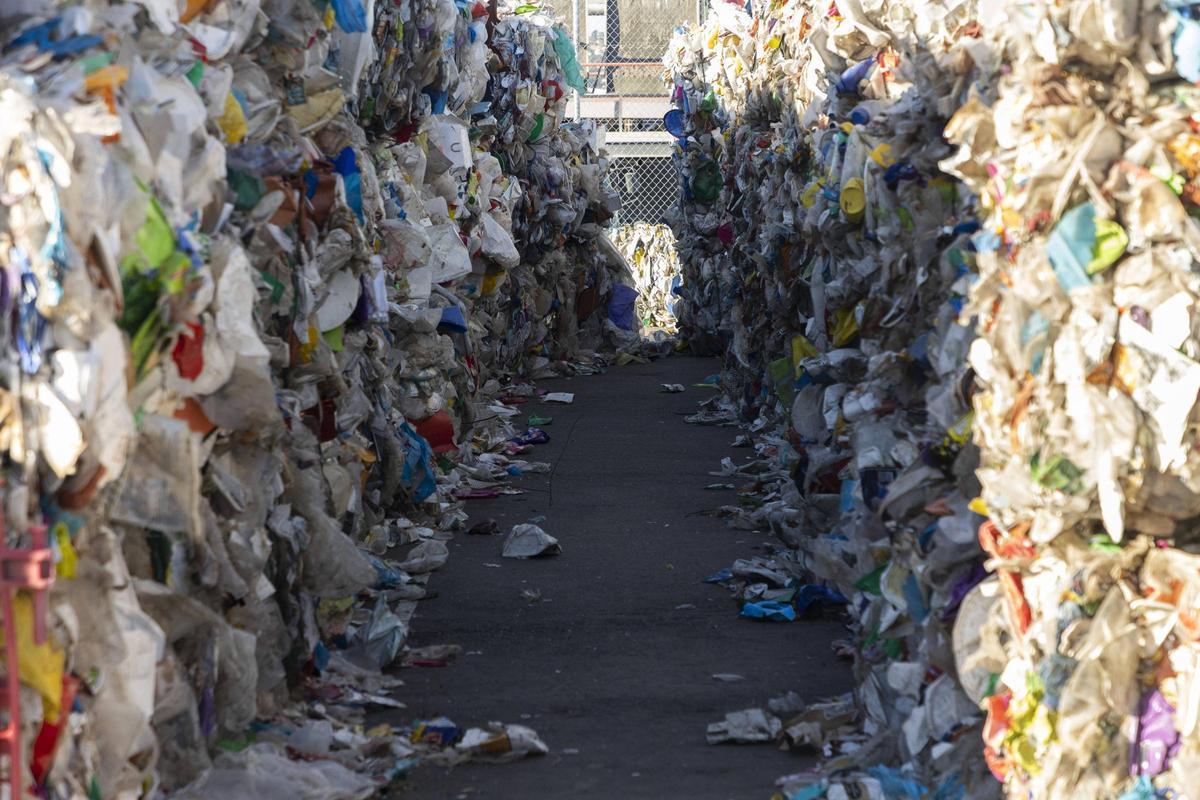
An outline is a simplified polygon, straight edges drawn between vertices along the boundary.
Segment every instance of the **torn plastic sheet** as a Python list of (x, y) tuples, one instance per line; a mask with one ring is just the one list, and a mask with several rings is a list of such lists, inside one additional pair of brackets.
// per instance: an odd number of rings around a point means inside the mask
[(239, 752), (222, 754), (216, 761), (213, 769), (195, 783), (181, 790), (180, 796), (186, 798), (228, 797), (237, 800), (264, 798), (271, 800), (362, 800), (376, 793), (380, 786), (368, 776), (357, 774), (334, 760), (293, 761), (285, 756), (281, 750), (269, 744), (254, 744)]
[(729, 742), (742, 743), (756, 743), (773, 741), (782, 732), (782, 724), (779, 719), (766, 713), (761, 709), (749, 709), (728, 713), (722, 721), (709, 724), (706, 736), (709, 745)]

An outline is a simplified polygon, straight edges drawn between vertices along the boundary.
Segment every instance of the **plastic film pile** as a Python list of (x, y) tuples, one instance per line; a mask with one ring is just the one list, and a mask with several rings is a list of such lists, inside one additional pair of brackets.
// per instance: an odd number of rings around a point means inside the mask
[(638, 294), (636, 306), (638, 318), (644, 330), (650, 329), (668, 334), (676, 333), (674, 306), (677, 299), (674, 292), (680, 283), (680, 268), (673, 231), (666, 225), (637, 222), (613, 228), (610, 233), (610, 238), (630, 268)]
[[(364, 710), (395, 705), (378, 670), (398, 659), (425, 575), (446, 561), (445, 537), (466, 518), (455, 496), (497, 484), (517, 450), (497, 396), (504, 376), (590, 367), (589, 351), (629, 342), (635, 328), (612, 322), (631, 301), (627, 268), (601, 232), (617, 201), (601, 188), (606, 165), (593, 129), (562, 122), (567, 93), (582, 83), (567, 34), (542, 16), (500, 16), (479, 3), (255, 0), (65, 4), (31, 1), (0, 9), (0, 303), (3, 307), (2, 429), (5, 535), (10, 546), (26, 543), (36, 526), (47, 526), (58, 577), (45, 610), (18, 596), (17, 613), (27, 788), (40, 796), (363, 797), (413, 762), (414, 746), (388, 727), (363, 735)], [(545, 747), (512, 725), (508, 733), (468, 732), (460, 756), (501, 736)], [(44, 645), (33, 642), (34, 614), (43, 614), (50, 634)], [(319, 714), (296, 711), (295, 699), (320, 700)], [(398, 545), (413, 545), (402, 562), (383, 558)]]
[(824, 748), (823, 770), (780, 779), (787, 798), (1033, 796), (1194, 797), (1200, 699), (1192, 610), (1200, 569), (1192, 528), (1200, 496), (1195, 483), (1197, 246), (1196, 25), (1191, 6), (1072, 3), (782, 3), (753, 8), (717, 2), (703, 27), (678, 33), (664, 60), (676, 97), (665, 126), (675, 135), (684, 199), (673, 220), (682, 260), (681, 330), (695, 345), (725, 351), (724, 394), (692, 421), (748, 423), (760, 459), (729, 472), (749, 479), (752, 498), (729, 510), (738, 526), (769, 530), (801, 556), (813, 579), (829, 582), (850, 600), (857, 720), (809, 709), (776, 729), (786, 743)]

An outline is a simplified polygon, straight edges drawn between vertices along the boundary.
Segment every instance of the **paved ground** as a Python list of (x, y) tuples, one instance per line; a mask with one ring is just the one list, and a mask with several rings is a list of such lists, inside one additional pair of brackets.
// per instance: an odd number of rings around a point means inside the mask
[[(530, 476), (519, 483), (529, 493), (469, 503), (472, 520), (495, 517), (503, 530), (537, 515), (547, 516), (543, 527), (562, 542), (561, 556), (527, 561), (500, 558), (501, 537), (460, 536), (451, 544), (451, 562), (430, 581), (440, 597), (422, 603), (413, 622), (412, 644), (457, 643), (470, 653), (448, 668), (405, 669), (407, 718), (447, 715), (463, 727), (492, 720), (525, 723), (535, 728), (553, 751), (546, 757), (503, 765), (469, 764), (453, 769), (419, 767), (408, 780), (408, 796), (427, 798), (501, 798), (508, 800), (645, 798), (730, 799), (769, 798), (775, 777), (810, 766), (811, 760), (769, 746), (705, 745), (705, 726), (729, 711), (764, 703), (767, 698), (794, 688), (811, 700), (850, 688), (849, 667), (832, 656), (828, 643), (842, 633), (837, 622), (756, 623), (737, 618), (736, 606), (724, 590), (700, 581), (766, 541), (763, 535), (730, 530), (721, 520), (695, 513), (732, 501), (732, 492), (704, 490), (706, 484), (720, 480), (707, 474), (727, 454), (741, 461), (747, 452), (728, 448), (736, 430), (688, 425), (682, 419), (711, 391), (690, 386), (718, 368), (714, 360), (674, 357), (648, 365), (614, 368), (604, 375), (544, 382), (541, 387), (577, 393), (574, 405), (526, 404), (523, 411), (553, 416), (550, 442), (537, 448), (532, 458), (555, 463), (554, 476)], [(659, 393), (659, 383), (687, 384), (683, 394)], [(722, 684), (712, 673), (739, 673), (746, 681)], [(531, 604), (520, 595), (526, 589), (539, 590), (544, 601)]]

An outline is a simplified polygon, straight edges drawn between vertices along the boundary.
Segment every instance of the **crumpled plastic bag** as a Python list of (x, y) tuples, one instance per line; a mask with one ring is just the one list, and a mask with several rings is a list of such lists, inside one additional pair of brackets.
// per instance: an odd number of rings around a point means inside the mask
[(232, 800), (364, 800), (378, 791), (379, 785), (367, 776), (358, 774), (333, 760), (294, 761), (286, 757), (280, 749), (270, 744), (260, 743), (251, 745), (242, 751), (224, 753), (215, 760), (213, 769), (196, 781), (179, 792), (179, 797), (196, 799), (222, 797)]
[(533, 729), (522, 725), (491, 722), (487, 729), (469, 728), (455, 745), (456, 750), (472, 754), (473, 758), (500, 763), (508, 762), (531, 756), (544, 755), (550, 752), (548, 747)]
[(781, 721), (758, 708), (726, 713), (724, 720), (708, 724), (706, 738), (709, 745), (731, 742), (738, 743), (756, 743), (773, 741), (781, 734), (783, 727)]
[(562, 550), (558, 540), (548, 534), (537, 525), (527, 523), (515, 525), (503, 543), (502, 557), (523, 559), (560, 554)]

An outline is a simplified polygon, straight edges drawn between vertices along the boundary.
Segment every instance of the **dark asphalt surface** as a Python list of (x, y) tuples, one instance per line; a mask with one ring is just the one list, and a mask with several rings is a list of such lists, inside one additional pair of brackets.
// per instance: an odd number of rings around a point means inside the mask
[[(552, 750), (548, 756), (501, 765), (470, 763), (451, 769), (423, 765), (411, 773), (403, 795), (424, 798), (678, 798), (690, 800), (766, 799), (777, 776), (812, 766), (812, 758), (762, 745), (706, 745), (704, 728), (730, 711), (763, 704), (770, 697), (796, 689), (809, 701), (850, 689), (849, 666), (834, 657), (828, 644), (843, 633), (838, 622), (757, 623), (738, 618), (736, 605), (723, 588), (702, 583), (702, 578), (771, 543), (769, 535), (731, 530), (721, 519), (695, 513), (734, 501), (734, 492), (706, 490), (705, 485), (725, 480), (708, 475), (726, 454), (741, 462), (749, 451), (729, 448), (737, 429), (687, 425), (682, 417), (713, 391), (691, 386), (720, 367), (715, 360), (672, 356), (651, 364), (612, 368), (607, 374), (541, 382), (540, 388), (576, 393), (573, 405), (527, 403), (521, 411), (552, 417), (551, 440), (527, 457), (555, 464), (554, 476), (531, 475), (517, 482), (528, 494), (468, 502), (472, 522), (492, 516), (500, 523), (502, 536), (458, 536), (451, 544), (451, 561), (430, 580), (439, 597), (419, 604), (409, 644), (460, 644), (466, 653), (450, 667), (404, 669), (405, 688), (396, 694), (409, 706), (395, 718), (448, 716), (463, 728), (495, 720), (532, 726)], [(538, 515), (547, 517), (542, 526), (560, 541), (564, 552), (556, 557), (524, 561), (500, 558), (501, 541), (512, 525)], [(713, 680), (713, 673), (738, 673), (746, 680), (730, 683)], [(684, 394), (660, 393), (660, 383), (683, 383)], [(532, 604), (520, 595), (524, 589), (540, 591), (543, 600)]]

